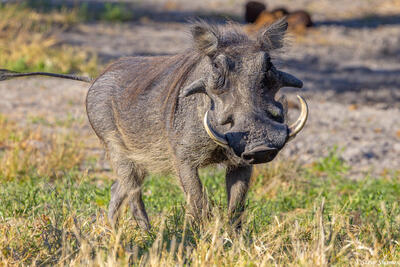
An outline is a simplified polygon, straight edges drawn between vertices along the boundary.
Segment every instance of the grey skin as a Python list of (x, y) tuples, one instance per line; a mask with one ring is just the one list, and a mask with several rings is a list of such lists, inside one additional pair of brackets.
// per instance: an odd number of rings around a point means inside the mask
[[(142, 200), (141, 187), (147, 172), (158, 173), (172, 172), (178, 176), (188, 204), (187, 215), (196, 222), (208, 214), (209, 208), (202, 184), (199, 178), (198, 169), (211, 164), (220, 164), (226, 166), (226, 187), (228, 199), (228, 210), (230, 218), (239, 225), (249, 184), (253, 164), (271, 161), (289, 139), (290, 129), (285, 123), (285, 110), (280, 102), (275, 101), (275, 94), (282, 86), (302, 87), (302, 82), (290, 75), (276, 70), (270, 59), (270, 51), (283, 47), (283, 38), (288, 25), (283, 19), (277, 22), (259, 34), (257, 40), (251, 40), (234, 25), (216, 27), (202, 22), (195, 23), (190, 27), (193, 38), (193, 48), (176, 55), (159, 57), (133, 57), (122, 59), (111, 65), (94, 81), (88, 92), (86, 104), (88, 117), (94, 130), (106, 148), (110, 160), (117, 176), (117, 180), (112, 186), (108, 214), (110, 222), (114, 225), (117, 221), (119, 211), (124, 202), (128, 202), (134, 217), (140, 227), (149, 230), (149, 220)], [(215, 137), (207, 133), (203, 122), (206, 113), (206, 119), (217, 137), (222, 138), (222, 142), (215, 141)]]

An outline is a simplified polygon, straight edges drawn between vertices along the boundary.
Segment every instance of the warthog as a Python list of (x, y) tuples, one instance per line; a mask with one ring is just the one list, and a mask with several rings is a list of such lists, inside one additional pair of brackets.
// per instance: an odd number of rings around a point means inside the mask
[(199, 168), (212, 164), (226, 165), (226, 187), (228, 199), (228, 210), (231, 220), (239, 225), (252, 170), (252, 165), (272, 161), (280, 149), (302, 129), (307, 119), (308, 111), (305, 101), (299, 96), (302, 109), (299, 119), (292, 126), (287, 126), (285, 109), (281, 103), (275, 100), (275, 95), (282, 86), (302, 88), (302, 82), (293, 76), (277, 70), (271, 62), (270, 51), (282, 47), (284, 34), (289, 25), (282, 19), (261, 32), (256, 40), (251, 40), (235, 25), (215, 26), (200, 21), (192, 24), (193, 47), (182, 53), (170, 56), (148, 57), (132, 57), (119, 60), (108, 67), (92, 84), (87, 94), (86, 105), (89, 120), (95, 132), (106, 148), (110, 160), (118, 178), (112, 186), (108, 215), (111, 223), (115, 225), (121, 205), (127, 200), (132, 213), (140, 228), (149, 229), (150, 225), (141, 194), (143, 180), (148, 172), (174, 172), (178, 177), (188, 203), (187, 215), (195, 221), (207, 215), (209, 210), (207, 200), (198, 173)]

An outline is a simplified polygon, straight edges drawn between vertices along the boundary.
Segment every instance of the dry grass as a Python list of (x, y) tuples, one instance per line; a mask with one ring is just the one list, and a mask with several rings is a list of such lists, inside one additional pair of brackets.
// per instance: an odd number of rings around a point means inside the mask
[(57, 37), (62, 31), (72, 26), (79, 21), (78, 13), (75, 10), (55, 11), (48, 13), (39, 13), (21, 5), (8, 5), (0, 5), (0, 67), (18, 71), (42, 71), (68, 73), (75, 72), (93, 75), (97, 73), (99, 67), (96, 55), (91, 52), (65, 45), (59, 44)]
[(23, 130), (3, 117), (0, 121), (0, 260), (4, 265), (67, 265), (114, 266), (127, 265), (144, 266), (245, 266), (298, 265), (302, 266), (359, 265), (366, 261), (400, 261), (400, 210), (398, 204), (400, 193), (400, 179), (397, 173), (375, 179), (367, 177), (360, 181), (352, 181), (346, 178), (348, 168), (335, 153), (307, 168), (291, 163), (278, 162), (255, 169), (242, 231), (236, 232), (227, 221), (226, 212), (223, 171), (215, 169), (204, 169), (201, 174), (213, 204), (213, 218), (199, 226), (190, 226), (185, 220), (182, 194), (175, 184), (164, 177), (153, 176), (148, 179), (144, 187), (144, 199), (154, 227), (150, 233), (142, 232), (126, 211), (122, 217), (117, 230), (112, 229), (105, 218), (109, 195), (110, 179), (79, 169), (83, 161), (87, 160), (85, 151), (78, 136), (71, 134), (45, 134), (31, 126)]
[(14, 123), (10, 122), (4, 117), (0, 115), (0, 150), (1, 154), (0, 165), (0, 178), (4, 181), (27, 179), (35, 175), (43, 177), (56, 177), (63, 173), (79, 166), (83, 159), (82, 143), (78, 141), (77, 137), (72, 134), (65, 134), (43, 133), (40, 128), (33, 129), (29, 128), (24, 130), (19, 129)]

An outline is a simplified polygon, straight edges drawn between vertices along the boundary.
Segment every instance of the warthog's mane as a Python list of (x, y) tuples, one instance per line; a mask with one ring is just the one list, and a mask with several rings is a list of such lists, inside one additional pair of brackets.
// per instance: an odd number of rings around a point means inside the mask
[[(129, 94), (128, 102), (133, 103), (138, 96), (143, 92), (150, 89), (158, 83), (168, 84), (160, 102), (163, 103), (162, 107), (162, 111), (166, 120), (173, 121), (176, 107), (178, 101), (179, 91), (198, 64), (207, 56), (198, 50), (194, 41), (192, 39), (192, 46), (181, 53), (173, 55), (157, 57), (154, 58), (157, 64), (149, 64), (144, 71), (146, 75), (135, 78), (128, 87)], [(227, 47), (248, 45), (253, 44), (239, 26), (233, 23), (228, 23), (224, 25), (214, 25), (202, 21), (191, 22), (190, 28), (197, 26), (201, 26), (207, 28), (218, 36), (218, 49), (222, 50)]]
[[(201, 62), (206, 55), (205, 55), (197, 48), (194, 40), (191, 40), (192, 46), (188, 50), (181, 54), (178, 54), (171, 58), (173, 61), (172, 65), (176, 64), (176, 67), (172, 73), (167, 92), (168, 92), (164, 101), (163, 109), (165, 117), (169, 123), (173, 121), (178, 101), (179, 91), (185, 83), (192, 72), (196, 68), (197, 64)], [(253, 44), (248, 37), (237, 24), (230, 22), (224, 25), (210, 24), (202, 20), (192, 21), (190, 28), (192, 29), (197, 26), (200, 26), (208, 29), (214, 33), (218, 38), (218, 49), (222, 50), (228, 47), (240, 46)]]
[[(220, 25), (216, 24), (210, 24), (202, 20), (193, 21), (191, 25), (191, 29), (197, 27), (201, 27), (207, 29), (211, 32), (217, 37), (218, 41), (218, 49), (222, 49), (229, 46), (240, 45), (247, 45), (252, 44), (251, 40), (250, 40), (248, 35), (243, 31), (243, 27), (238, 24), (234, 22), (230, 21), (225, 24)], [(196, 46), (193, 40), (192, 42), (194, 47)]]

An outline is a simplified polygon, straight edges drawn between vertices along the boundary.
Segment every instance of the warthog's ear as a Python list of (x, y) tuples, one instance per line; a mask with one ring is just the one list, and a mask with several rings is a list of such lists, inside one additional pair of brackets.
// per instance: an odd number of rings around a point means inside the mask
[(259, 34), (257, 41), (261, 48), (266, 51), (282, 48), (284, 44), (284, 39), (288, 26), (288, 24), (286, 20), (286, 16), (270, 25), (268, 28)]
[(206, 95), (206, 90), (205, 86), (204, 81), (203, 79), (199, 79), (190, 84), (181, 91), (180, 96), (181, 97), (186, 97), (196, 93), (205, 93)]
[(191, 31), (194, 41), (194, 43), (196, 47), (200, 52), (206, 54), (204, 55), (212, 56), (216, 53), (218, 46), (218, 36), (217, 29), (205, 23), (201, 22), (200, 22), (191, 26)]

